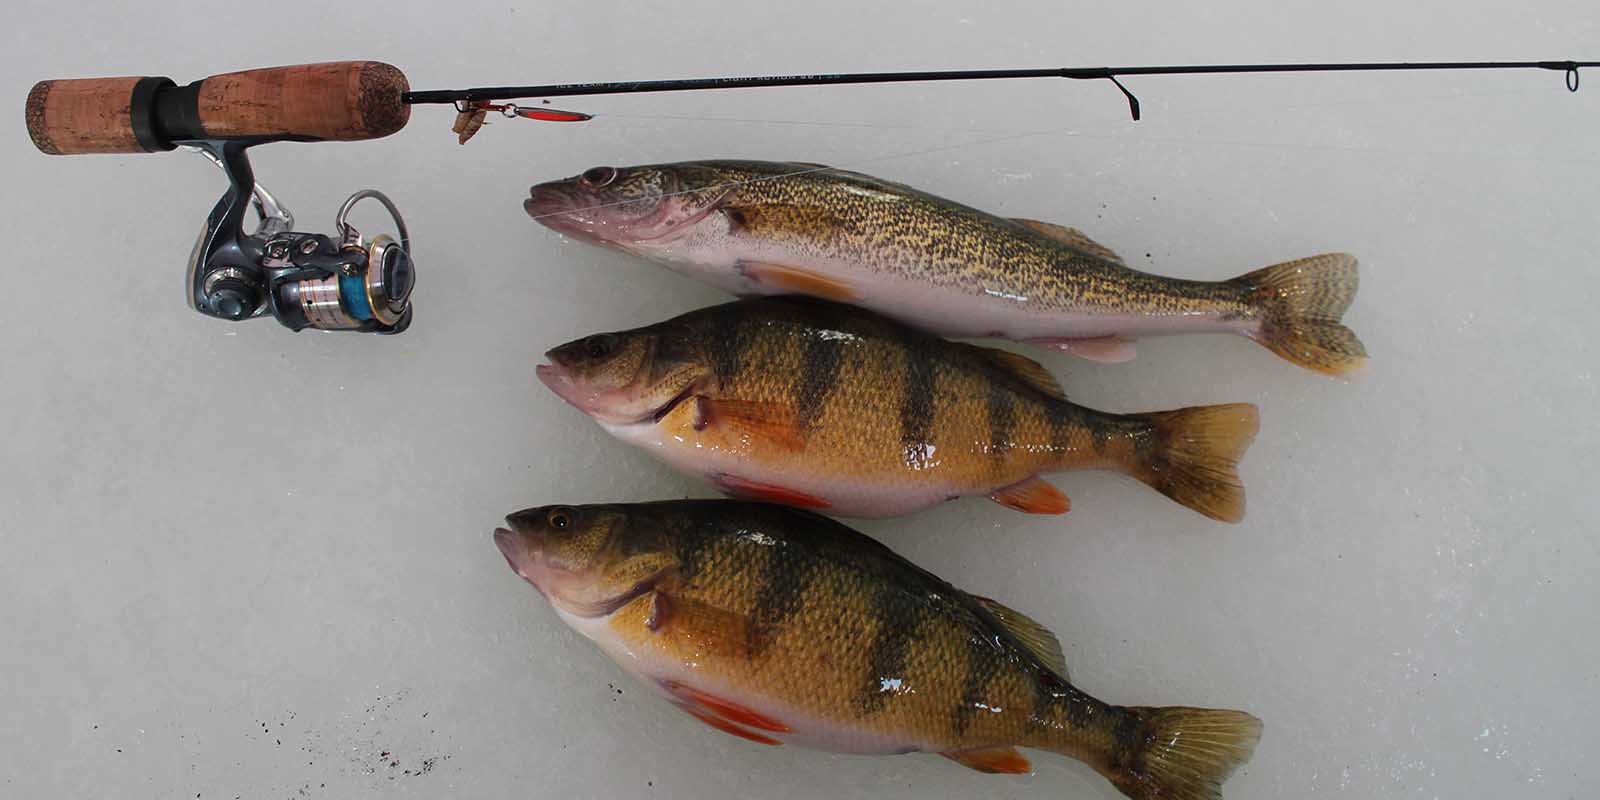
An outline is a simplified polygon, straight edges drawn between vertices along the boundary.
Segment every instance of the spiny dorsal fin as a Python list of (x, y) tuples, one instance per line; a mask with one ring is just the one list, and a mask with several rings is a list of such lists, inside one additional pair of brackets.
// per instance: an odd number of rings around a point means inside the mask
[(1053, 375), (1037, 362), (1025, 356), (999, 349), (972, 345), (993, 363), (1033, 387), (1056, 399), (1065, 400), (1066, 394)]
[(1078, 229), (1025, 218), (1014, 218), (1013, 221), (1050, 238), (1054, 239), (1074, 248), (1106, 260), (1119, 264), (1126, 264), (1117, 253), (1093, 240)]
[(979, 596), (973, 597), (998, 620), (1004, 629), (1014, 637), (1035, 657), (1045, 666), (1064, 679), (1070, 680), (1061, 646), (1057, 638), (1052, 632), (1026, 616), (991, 599)]

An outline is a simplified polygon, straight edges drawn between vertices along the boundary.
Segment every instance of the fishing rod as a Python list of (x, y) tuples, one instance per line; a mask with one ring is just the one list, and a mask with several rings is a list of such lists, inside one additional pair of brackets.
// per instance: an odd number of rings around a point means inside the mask
[[(1109, 81), (1125, 96), (1133, 120), (1141, 119), (1140, 101), (1118, 78), (1135, 76), (1491, 70), (1538, 70), (1564, 73), (1566, 89), (1577, 92), (1582, 68), (1600, 66), (1600, 61), (1544, 60), (1126, 66), (811, 74), (562, 84), (412, 91), (401, 70), (378, 61), (347, 61), (268, 68), (214, 75), (180, 87), (171, 78), (146, 76), (50, 80), (36, 83), (26, 100), (25, 117), (31, 140), (40, 151), (54, 155), (161, 152), (181, 147), (198, 152), (221, 167), (230, 185), (209, 215), (188, 262), (189, 305), (200, 314), (235, 322), (270, 314), (287, 328), (398, 333), (411, 324), (415, 270), (411, 240), (397, 206), (377, 189), (352, 193), (335, 216), (335, 236), (295, 231), (293, 215), (256, 181), (245, 150), (260, 144), (282, 141), (355, 141), (387, 137), (406, 126), (413, 105), (450, 104), (458, 112), (452, 129), (462, 145), (481, 129), (489, 113), (548, 122), (584, 122), (593, 115), (544, 107), (549, 98), (727, 89), (1042, 78)], [(347, 221), (353, 205), (371, 199), (384, 207), (393, 220), (395, 233), (365, 237)], [(252, 206), (260, 222), (247, 234), (243, 224)], [(542, 99), (532, 107), (504, 101)]]

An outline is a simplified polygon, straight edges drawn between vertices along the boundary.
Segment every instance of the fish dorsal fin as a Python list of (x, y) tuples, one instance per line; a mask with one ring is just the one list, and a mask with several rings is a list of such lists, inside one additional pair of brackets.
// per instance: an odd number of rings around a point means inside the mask
[(1056, 636), (1046, 628), (1024, 615), (989, 598), (974, 596), (977, 601), (998, 620), (1002, 627), (1042, 664), (1064, 679), (1070, 680), (1062, 648)]
[(1056, 399), (1065, 400), (1066, 394), (1057, 381), (1041, 364), (1025, 356), (999, 349), (973, 345), (978, 350), (990, 361), (1029, 385)]
[(1045, 236), (1100, 258), (1119, 264), (1126, 264), (1117, 253), (1093, 240), (1078, 229), (1025, 218), (1014, 218), (1013, 221)]

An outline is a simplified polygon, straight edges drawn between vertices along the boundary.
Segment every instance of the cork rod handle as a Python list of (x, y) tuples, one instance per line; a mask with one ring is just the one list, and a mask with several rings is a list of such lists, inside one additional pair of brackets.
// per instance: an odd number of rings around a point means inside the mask
[(35, 145), (44, 153), (57, 154), (154, 152), (173, 148), (173, 142), (189, 139), (270, 139), (351, 141), (384, 137), (401, 129), (409, 119), (409, 106), (401, 99), (408, 86), (405, 76), (394, 66), (374, 61), (347, 61), (260, 69), (217, 75), (180, 87), (167, 78), (149, 77), (99, 78), (40, 81), (29, 94), (25, 110), (27, 128)]

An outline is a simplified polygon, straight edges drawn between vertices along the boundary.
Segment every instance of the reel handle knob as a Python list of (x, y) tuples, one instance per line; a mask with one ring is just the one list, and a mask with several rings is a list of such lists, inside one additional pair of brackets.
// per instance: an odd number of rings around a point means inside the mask
[(212, 76), (181, 87), (165, 77), (132, 77), (50, 80), (36, 83), (26, 100), (25, 115), (30, 136), (38, 149), (47, 154), (132, 153), (171, 150), (178, 141), (203, 139), (265, 141), (285, 139), (350, 141), (380, 138), (400, 130), (408, 121), (410, 108), (401, 98), (410, 86), (402, 72), (391, 65), (375, 61), (345, 61), (258, 69)]

